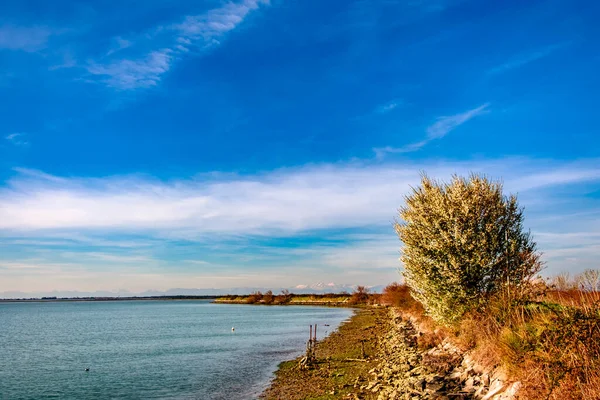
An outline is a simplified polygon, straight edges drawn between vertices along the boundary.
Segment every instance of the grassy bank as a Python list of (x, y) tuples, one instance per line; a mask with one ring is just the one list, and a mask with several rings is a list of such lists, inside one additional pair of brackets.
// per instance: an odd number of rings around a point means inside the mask
[(379, 308), (366, 308), (360, 310), (347, 322), (341, 325), (338, 330), (323, 340), (318, 342), (316, 348), (317, 363), (311, 369), (302, 369), (298, 367), (301, 358), (282, 363), (271, 386), (262, 395), (262, 399), (347, 399), (348, 395), (356, 392), (356, 386), (363, 382), (369, 371), (377, 365), (378, 361), (376, 357), (378, 341), (388, 327), (387, 310)]

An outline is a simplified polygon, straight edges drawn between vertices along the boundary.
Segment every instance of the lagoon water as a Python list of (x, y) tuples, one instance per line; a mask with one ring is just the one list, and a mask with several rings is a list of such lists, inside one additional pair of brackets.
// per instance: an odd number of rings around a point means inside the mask
[(279, 362), (296, 357), (304, 351), (309, 324), (319, 324), (319, 338), (334, 329), (353, 312), (349, 309), (296, 306), (213, 305), (207, 301), (116, 301), (101, 302), (0, 303), (0, 399), (255, 399), (268, 384)]

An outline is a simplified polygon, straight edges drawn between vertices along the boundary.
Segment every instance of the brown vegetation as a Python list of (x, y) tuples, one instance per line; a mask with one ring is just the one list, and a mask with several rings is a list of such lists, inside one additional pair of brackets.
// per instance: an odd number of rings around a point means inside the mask
[(349, 303), (350, 305), (367, 304), (369, 300), (370, 296), (369, 293), (369, 289), (365, 286), (357, 286), (357, 287), (350, 298)]
[(412, 317), (422, 333), (418, 340), (421, 349), (436, 346), (446, 337), (451, 337), (466, 350), (473, 350), (473, 355), (479, 364), (489, 368), (502, 365), (512, 379), (520, 380), (523, 385), (519, 395), (523, 399), (600, 399), (600, 293), (592, 286), (577, 285), (577, 279), (563, 281), (559, 291), (556, 286), (539, 284), (528, 291), (512, 291), (508, 288), (489, 299), (486, 307), (467, 313), (452, 329), (445, 329), (426, 316), (411, 296), (408, 286), (395, 283), (386, 287), (382, 295), (382, 303), (396, 306)]
[(264, 293), (260, 291), (253, 292), (249, 295), (231, 295), (223, 296), (215, 300), (218, 303), (254, 304), (267, 305), (309, 304), (329, 305), (340, 306), (358, 306), (379, 304), (381, 295), (376, 293), (370, 293), (366, 286), (358, 286), (352, 294), (346, 292), (342, 293), (306, 294), (297, 294), (291, 293), (287, 290), (282, 290), (280, 294), (276, 295), (270, 290)]

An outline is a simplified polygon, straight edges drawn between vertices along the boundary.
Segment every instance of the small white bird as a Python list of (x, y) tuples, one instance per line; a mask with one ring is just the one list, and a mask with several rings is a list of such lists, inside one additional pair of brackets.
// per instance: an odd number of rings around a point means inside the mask
[(231, 329), (233, 333), (235, 330), (235, 328), (233, 327)]

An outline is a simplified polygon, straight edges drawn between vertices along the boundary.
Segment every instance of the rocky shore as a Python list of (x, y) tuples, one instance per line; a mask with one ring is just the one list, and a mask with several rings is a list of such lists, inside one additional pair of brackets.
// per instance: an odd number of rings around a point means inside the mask
[(365, 309), (360, 311), (336, 332), (317, 344), (316, 351), (317, 362), (309, 368), (300, 368), (299, 359), (282, 363), (270, 388), (263, 393), (262, 398), (267, 399), (461, 399), (502, 400), (513, 399), (520, 386), (519, 382), (510, 382), (499, 368), (487, 370), (476, 363), (466, 354), (447, 340), (428, 350), (420, 351), (416, 343), (420, 333), (411, 319), (403, 316), (395, 309)]
[(505, 400), (512, 399), (520, 386), (518, 382), (510, 383), (499, 367), (488, 372), (446, 339), (437, 346), (425, 351), (419, 351), (416, 340), (420, 334), (411, 320), (403, 317), (395, 310), (390, 310), (390, 328), (381, 341), (378, 352), (381, 362), (369, 372), (370, 377), (368, 383), (359, 387), (354, 399), (373, 397), (365, 395), (369, 391), (373, 394), (377, 394), (377, 399), (460, 399)]

